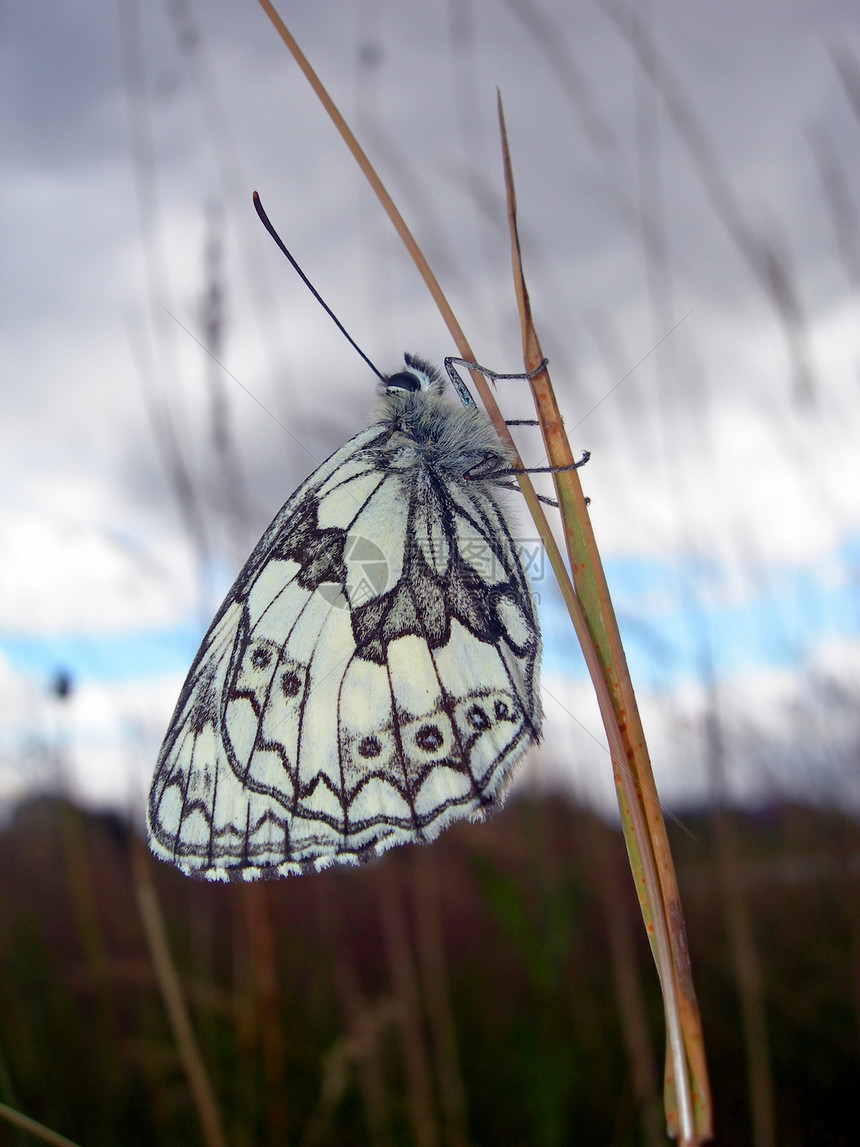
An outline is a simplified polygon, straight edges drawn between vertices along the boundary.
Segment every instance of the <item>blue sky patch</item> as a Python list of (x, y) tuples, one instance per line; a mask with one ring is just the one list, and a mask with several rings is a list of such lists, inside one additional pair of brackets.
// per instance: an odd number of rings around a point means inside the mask
[[(691, 678), (701, 678), (708, 656), (719, 679), (759, 667), (792, 668), (806, 662), (815, 646), (828, 639), (860, 634), (860, 608), (853, 570), (860, 548), (846, 542), (832, 562), (824, 561), (813, 567), (784, 566), (762, 569), (753, 594), (742, 598), (728, 591), (716, 565), (683, 560), (677, 563), (641, 557), (614, 559), (607, 562), (607, 573), (635, 685), (651, 690), (666, 691)], [(77, 679), (122, 682), (187, 672), (205, 630), (191, 623), (167, 629), (55, 635), (0, 635), (0, 647), (17, 671), (49, 682), (61, 668)], [(584, 676), (586, 668), (558, 592), (548, 580), (538, 585), (545, 650), (544, 672)]]

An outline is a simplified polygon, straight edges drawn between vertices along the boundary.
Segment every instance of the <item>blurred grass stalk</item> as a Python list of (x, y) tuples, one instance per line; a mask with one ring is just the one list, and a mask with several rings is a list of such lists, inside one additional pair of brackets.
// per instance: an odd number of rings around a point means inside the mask
[(24, 1131), (40, 1141), (59, 1147), (78, 1147), (74, 1142), (10, 1107), (0, 1102), (0, 1117), (16, 1128)]
[(254, 967), (253, 982), (257, 997), (256, 1009), (266, 1088), (269, 1140), (271, 1144), (286, 1143), (288, 1131), (288, 1114), (284, 1097), (285, 1043), (281, 1020), (280, 994), (278, 985), (275, 940), (268, 886), (266, 881), (254, 884), (246, 884), (242, 890)]
[(194, 1032), (179, 977), (171, 954), (163, 915), (151, 871), (152, 860), (142, 840), (132, 832), (130, 839), (132, 867), (139, 910), (159, 989), (167, 1012), (179, 1055), (186, 1075), (197, 1112), (204, 1141), (208, 1147), (228, 1147), (214, 1093)]
[[(518, 476), (522, 492), (545, 546), (589, 668), (608, 737), (625, 838), (638, 895), (663, 992), (667, 1031), (667, 1051), (665, 1104), (669, 1133), (685, 1146), (711, 1138), (711, 1103), (700, 1018), (689, 964), (687, 942), (676, 878), (639, 714), (611, 601), (576, 469), (554, 475), (573, 576), (571, 580), (528, 474)], [(258, 0), (346, 142), (416, 264), (463, 358), (475, 362), (474, 354), (435, 277), (401, 215), (355, 137), (270, 0)], [(516, 291), (521, 315), (526, 370), (535, 369), (544, 359), (532, 320), (521, 264), (510, 162), (502, 119), (502, 129)], [(567, 466), (574, 461), (546, 369), (531, 382), (549, 459), (552, 466)], [(476, 388), (499, 435), (510, 446), (517, 468), (523, 464), (485, 378), (471, 371)]]

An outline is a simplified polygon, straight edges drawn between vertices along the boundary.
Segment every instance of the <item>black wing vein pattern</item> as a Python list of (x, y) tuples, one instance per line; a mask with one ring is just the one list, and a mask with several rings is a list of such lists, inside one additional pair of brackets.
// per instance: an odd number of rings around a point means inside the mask
[(358, 862), (406, 840), (430, 840), (455, 818), (478, 817), (500, 801), (524, 752), (539, 738), (541, 715), (537, 681), (540, 641), (532, 595), (508, 525), (490, 483), (456, 481), (431, 466), (398, 466), (389, 427), (377, 425), (364, 430), (328, 459), (294, 494), (269, 526), (212, 622), (186, 680), (156, 767), (147, 816), (154, 850), (190, 874), (223, 879), (251, 879), (303, 871), (343, 860)]

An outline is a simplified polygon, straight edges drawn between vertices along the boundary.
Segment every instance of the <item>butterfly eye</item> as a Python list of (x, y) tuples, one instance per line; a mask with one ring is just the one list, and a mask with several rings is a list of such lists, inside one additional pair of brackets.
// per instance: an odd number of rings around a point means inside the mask
[(390, 390), (397, 389), (402, 389), (406, 391), (413, 392), (418, 391), (421, 385), (419, 379), (414, 373), (405, 372), (399, 372), (387, 378), (386, 383), (386, 389)]

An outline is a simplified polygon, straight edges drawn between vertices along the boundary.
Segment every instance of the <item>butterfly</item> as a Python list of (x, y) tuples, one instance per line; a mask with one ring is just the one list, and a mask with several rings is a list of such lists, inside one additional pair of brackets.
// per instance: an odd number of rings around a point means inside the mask
[(360, 863), (404, 842), (431, 840), (457, 818), (479, 819), (501, 802), (526, 751), (539, 740), (542, 719), (538, 680), (541, 642), (535, 604), (499, 492), (511, 470), (510, 455), (485, 413), (472, 404), (459, 408), (446, 398), (441, 374), (430, 363), (406, 354), (404, 369), (383, 379), (376, 420), (332, 455), (294, 492), (267, 529), (220, 607), (191, 666), (159, 754), (148, 802), (148, 836), (153, 852), (190, 875), (216, 880), (251, 880), (323, 869), (336, 862)]

